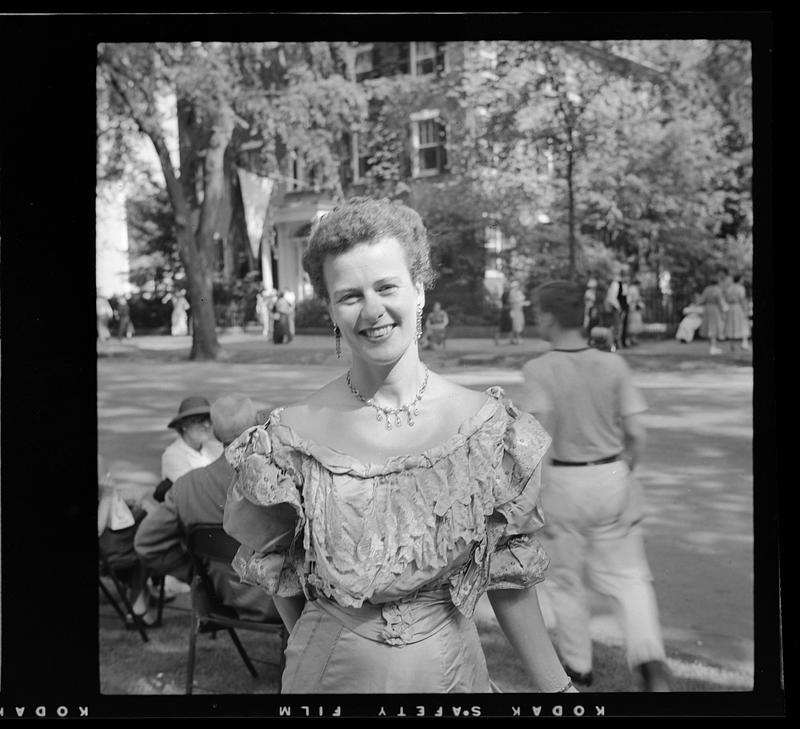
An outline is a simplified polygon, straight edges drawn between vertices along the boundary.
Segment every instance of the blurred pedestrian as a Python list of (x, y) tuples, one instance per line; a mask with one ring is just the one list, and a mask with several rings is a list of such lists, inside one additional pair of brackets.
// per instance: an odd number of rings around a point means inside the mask
[(627, 302), (627, 282), (621, 266), (615, 266), (613, 277), (606, 291), (605, 302), (605, 310), (610, 316), (609, 327), (611, 331), (612, 344), (611, 348), (612, 352), (625, 346), (628, 307)]
[(446, 346), (447, 329), (449, 322), (449, 317), (446, 311), (442, 307), (440, 302), (435, 301), (431, 311), (426, 318), (424, 336), (424, 341), (423, 348), (436, 349), (442, 349)]
[(623, 331), (627, 336), (627, 342), (626, 346), (636, 346), (638, 343), (637, 337), (643, 331), (643, 318), (644, 302), (641, 295), (640, 288), (640, 283), (638, 279), (634, 279), (628, 284), (626, 295), (627, 313), (625, 318), (626, 324)]
[[(606, 301), (607, 288), (599, 284), (594, 278), (590, 280), (594, 285), (584, 293), (584, 307), (588, 306), (588, 320), (584, 326), (589, 346), (595, 347), (607, 351), (614, 349), (613, 329), (610, 325), (613, 320), (613, 315), (610, 311)], [(586, 321), (587, 314), (583, 317)]]
[(525, 319), (524, 308), (530, 304), (521, 288), (519, 281), (512, 281), (510, 286), (509, 297), (509, 305), (511, 321), (511, 333), (510, 344), (520, 344), (525, 325)]
[(745, 289), (741, 282), (741, 275), (735, 275), (730, 284), (724, 291), (724, 298), (727, 305), (727, 311), (725, 315), (724, 336), (731, 344), (731, 350), (735, 352), (736, 340), (741, 340), (741, 348), (744, 352), (750, 350), (749, 340), (750, 334), (749, 318), (747, 313), (748, 303)]
[(684, 315), (678, 326), (675, 337), (679, 342), (688, 343), (693, 341), (697, 330), (702, 326), (704, 307), (700, 302), (700, 294), (696, 293), (693, 297), (692, 303), (683, 308), (682, 312)]
[(587, 337), (590, 335), (593, 317), (596, 310), (597, 296), (597, 281), (594, 277), (588, 279), (584, 293), (584, 313), (583, 326)]
[(291, 290), (284, 290), (284, 298), (288, 305), (289, 306), (287, 314), (288, 341), (290, 342), (294, 339), (295, 335), (296, 302), (296, 294)]
[(106, 297), (102, 295), (98, 289), (96, 295), (96, 308), (97, 330), (97, 337), (101, 343), (109, 340), (111, 336), (109, 328), (109, 324), (113, 317), (114, 313), (109, 301)]
[(184, 291), (180, 290), (172, 294), (172, 301), (173, 309), (171, 317), (171, 336), (184, 336), (188, 334), (188, 311), (190, 307)]
[(717, 276), (716, 281), (706, 286), (700, 297), (699, 302), (704, 307), (700, 335), (710, 341), (710, 355), (717, 355), (722, 353), (722, 349), (717, 346), (717, 341), (724, 338), (724, 315), (727, 310), (728, 306), (724, 298), (722, 287), (727, 275), (727, 271), (722, 271)]
[(498, 327), (494, 339), (496, 345), (499, 345), (501, 338), (509, 337), (510, 340), (512, 325), (510, 303), (509, 299), (510, 291), (509, 287), (505, 287), (501, 295), (499, 316), (498, 321)]
[(118, 323), (117, 336), (119, 340), (126, 338), (132, 338), (135, 333), (134, 326), (131, 319), (129, 299), (123, 295), (116, 296)]
[(256, 308), (256, 312), (259, 320), (262, 326), (262, 336), (268, 336), (271, 334), (272, 323), (271, 308), (274, 301), (277, 296), (277, 292), (273, 289), (265, 289), (257, 293)]
[(645, 431), (640, 415), (647, 407), (622, 356), (588, 347), (582, 337), (583, 299), (581, 288), (570, 281), (553, 281), (537, 288), (532, 298), (541, 336), (551, 342), (552, 349), (523, 366), (525, 389), (519, 406), (535, 415), (553, 437), (548, 466), (542, 476), (546, 547), (551, 558), (550, 575), (544, 587), (556, 619), (557, 647), (567, 672), (577, 684), (592, 684), (592, 646), (587, 585), (615, 600), (624, 629), (627, 663), (648, 691), (670, 691), (669, 680), (652, 576), (647, 562), (641, 524), (644, 514), (642, 489), (632, 473), (645, 443)]
[(290, 303), (286, 298), (285, 291), (280, 291), (272, 307), (273, 339), (273, 343), (280, 344), (291, 342), (290, 319), (292, 308)]

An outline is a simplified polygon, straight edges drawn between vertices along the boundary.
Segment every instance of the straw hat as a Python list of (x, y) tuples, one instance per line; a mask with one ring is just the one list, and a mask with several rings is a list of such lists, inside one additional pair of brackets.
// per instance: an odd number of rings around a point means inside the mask
[(181, 420), (194, 415), (205, 415), (210, 417), (210, 403), (206, 398), (199, 396), (192, 396), (183, 400), (180, 404), (177, 415), (169, 422), (168, 427), (173, 429)]

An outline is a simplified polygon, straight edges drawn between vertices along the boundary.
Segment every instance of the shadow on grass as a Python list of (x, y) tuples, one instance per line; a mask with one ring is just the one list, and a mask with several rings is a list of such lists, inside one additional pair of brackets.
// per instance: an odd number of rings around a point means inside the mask
[[(144, 643), (135, 631), (126, 631), (110, 606), (101, 600), (99, 624), (100, 693), (107, 695), (184, 695), (185, 688), (190, 619), (188, 596), (182, 595), (165, 607), (163, 625), (148, 631), (149, 642)], [(199, 636), (197, 647), (194, 694), (269, 694), (278, 692), (280, 643), (277, 636), (243, 632), (239, 635), (259, 674), (257, 680), (251, 677), (236, 651), (228, 635), (222, 632), (214, 638), (209, 634)], [(521, 664), (497, 625), (482, 621), (479, 626), (490, 674), (500, 689), (507, 693), (528, 693), (529, 689)], [(627, 668), (622, 648), (595, 643), (594, 681), (590, 692), (630, 692), (639, 690)], [(693, 676), (691, 666), (677, 657), (669, 662), (675, 674), (674, 690), (684, 692), (743, 691), (747, 688), (712, 668), (697, 665)]]

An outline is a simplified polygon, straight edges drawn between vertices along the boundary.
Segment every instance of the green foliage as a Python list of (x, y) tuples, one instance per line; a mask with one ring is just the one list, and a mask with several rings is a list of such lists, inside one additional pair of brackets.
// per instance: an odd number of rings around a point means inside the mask
[(129, 302), (131, 321), (138, 332), (162, 330), (169, 333), (171, 319), (172, 307), (171, 303), (165, 301), (159, 296), (146, 293), (136, 293), (131, 296)]
[(213, 282), (213, 294), (215, 306), (215, 314), (217, 326), (226, 327), (243, 326), (248, 322), (257, 320), (256, 309), (257, 294), (262, 290), (263, 286), (258, 272), (250, 272), (244, 278), (228, 281), (218, 275)]
[(295, 313), (295, 324), (297, 328), (321, 328), (332, 329), (332, 323), (326, 305), (315, 297), (297, 302)]
[(461, 316), (482, 316), (486, 306), (483, 281), (486, 264), (485, 255), (485, 229), (491, 221), (483, 215), (480, 199), (476, 199), (470, 186), (463, 181), (450, 180), (439, 182), (421, 182), (415, 186), (409, 197), (409, 202), (420, 214), (428, 230), (431, 249), (433, 269), (439, 276), (427, 298), (431, 302), (438, 300), (448, 312), (454, 311), (456, 323)]
[(185, 285), (185, 273), (177, 248), (174, 218), (166, 191), (162, 186), (151, 184), (146, 187), (141, 187), (136, 190), (136, 196), (128, 198), (126, 208), (130, 265), (130, 281), (139, 288), (148, 288), (157, 294), (162, 296), (172, 291), (177, 286)]

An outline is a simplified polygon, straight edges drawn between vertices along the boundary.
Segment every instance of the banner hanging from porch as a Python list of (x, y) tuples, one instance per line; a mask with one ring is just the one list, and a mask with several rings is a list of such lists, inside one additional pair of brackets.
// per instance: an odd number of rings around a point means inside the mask
[(241, 168), (237, 168), (238, 173), (249, 241), (253, 257), (257, 259), (259, 255), (259, 247), (264, 228), (265, 220), (270, 197), (274, 184), (272, 179), (257, 175)]

